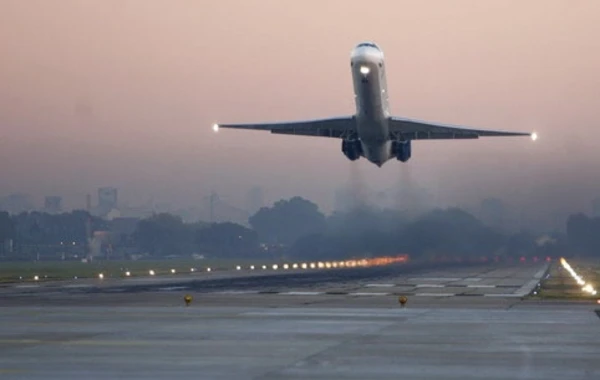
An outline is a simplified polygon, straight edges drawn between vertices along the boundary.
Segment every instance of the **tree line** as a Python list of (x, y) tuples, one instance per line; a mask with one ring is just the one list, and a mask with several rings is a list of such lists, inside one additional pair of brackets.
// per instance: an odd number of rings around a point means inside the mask
[(120, 220), (108, 221), (93, 217), (83, 210), (55, 215), (35, 212), (10, 215), (6, 212), (0, 212), (0, 253), (4, 257), (28, 259), (34, 254), (55, 258), (59, 253), (63, 257), (82, 257), (89, 253), (89, 235), (99, 240), (99, 256), (126, 257), (141, 255), (157, 258), (198, 254), (207, 257), (285, 258), (312, 260), (403, 254), (409, 254), (413, 258), (436, 258), (451, 257), (472, 258), (496, 256), (506, 257), (529, 256), (559, 256), (571, 252), (583, 255), (600, 255), (600, 219), (578, 214), (568, 218), (566, 235), (557, 233), (541, 236), (525, 231), (514, 234), (506, 234), (487, 226), (475, 217), (459, 208), (438, 209), (413, 218), (398, 210), (382, 210), (364, 207), (325, 216), (315, 204), (300, 197), (293, 197), (263, 208), (250, 217), (247, 226), (231, 223), (185, 223), (176, 215), (162, 213), (137, 221), (128, 229), (119, 228)]

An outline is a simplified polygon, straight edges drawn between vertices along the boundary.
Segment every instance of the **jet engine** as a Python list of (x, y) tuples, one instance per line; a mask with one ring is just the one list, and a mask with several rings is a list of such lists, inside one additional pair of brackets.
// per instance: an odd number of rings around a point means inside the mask
[(360, 140), (356, 139), (352, 140), (342, 140), (342, 151), (347, 158), (352, 161), (359, 159), (362, 154), (362, 146)]
[(410, 139), (405, 141), (393, 141), (392, 146), (392, 153), (398, 160), (402, 162), (406, 162), (410, 159), (411, 155), (411, 143)]

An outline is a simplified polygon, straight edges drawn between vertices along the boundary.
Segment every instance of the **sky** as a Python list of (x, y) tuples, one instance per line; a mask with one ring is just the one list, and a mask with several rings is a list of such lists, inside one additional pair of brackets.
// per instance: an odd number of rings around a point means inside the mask
[[(427, 189), (437, 204), (445, 206), (477, 204), (484, 197), (500, 197), (535, 220), (548, 220), (573, 211), (587, 211), (591, 200), (600, 194), (598, 110), (600, 105), (600, 2), (593, 0), (545, 0), (361, 1), (331, 0), (291, 2), (276, 0), (54, 0), (0, 0), (0, 195), (26, 191), (41, 200), (44, 195), (62, 194), (68, 207), (84, 207), (86, 194), (101, 186), (118, 187), (120, 200), (137, 205), (152, 197), (182, 208), (198, 202), (213, 190), (232, 202), (242, 202), (246, 190), (261, 185), (268, 201), (300, 194), (316, 202), (326, 211), (333, 207), (333, 190), (353, 183), (357, 174), (368, 186), (379, 190), (408, 186)], [(494, 138), (460, 141), (416, 141), (409, 164), (389, 160), (381, 169), (363, 159), (351, 164), (341, 153), (339, 139), (271, 135), (265, 132), (223, 130), (214, 135), (210, 127), (215, 122), (250, 122), (296, 120), (348, 115), (355, 112), (349, 63), (351, 49), (362, 40), (374, 40), (385, 53), (391, 111), (395, 115), (480, 128), (538, 132), (540, 139), (533, 144), (528, 138)]]

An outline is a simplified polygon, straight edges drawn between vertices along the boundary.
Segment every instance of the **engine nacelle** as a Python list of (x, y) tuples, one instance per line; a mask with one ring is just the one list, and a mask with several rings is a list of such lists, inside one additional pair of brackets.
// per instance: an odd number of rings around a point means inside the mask
[(360, 140), (342, 140), (342, 152), (349, 160), (354, 161), (360, 158), (362, 154), (362, 146)]
[(392, 153), (398, 160), (402, 162), (406, 162), (410, 159), (412, 151), (411, 144), (411, 140), (405, 141), (393, 141), (392, 146)]

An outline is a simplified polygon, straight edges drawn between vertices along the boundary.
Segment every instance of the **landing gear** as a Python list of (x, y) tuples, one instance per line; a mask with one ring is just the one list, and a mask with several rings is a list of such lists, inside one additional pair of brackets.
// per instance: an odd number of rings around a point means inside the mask
[(352, 140), (342, 140), (342, 151), (347, 158), (352, 161), (359, 159), (362, 154), (362, 146), (360, 140), (356, 139)]
[(392, 146), (392, 153), (398, 160), (402, 162), (406, 162), (410, 159), (411, 155), (411, 140), (402, 141), (396, 140), (398, 141), (393, 141)]

